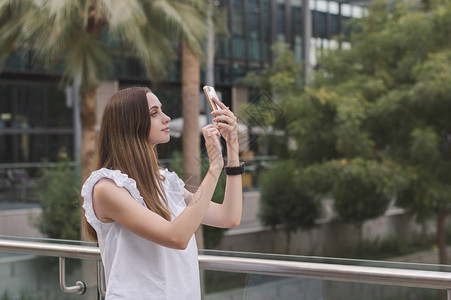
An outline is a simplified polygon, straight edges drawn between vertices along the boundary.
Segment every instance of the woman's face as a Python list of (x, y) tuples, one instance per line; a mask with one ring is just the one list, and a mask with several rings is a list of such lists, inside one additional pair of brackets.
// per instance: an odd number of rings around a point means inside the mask
[(149, 135), (149, 139), (152, 146), (156, 146), (158, 144), (166, 143), (170, 140), (169, 129), (168, 125), (171, 118), (164, 114), (162, 110), (162, 106), (158, 98), (152, 93), (147, 93), (147, 99), (150, 115), (151, 123), (151, 127)]

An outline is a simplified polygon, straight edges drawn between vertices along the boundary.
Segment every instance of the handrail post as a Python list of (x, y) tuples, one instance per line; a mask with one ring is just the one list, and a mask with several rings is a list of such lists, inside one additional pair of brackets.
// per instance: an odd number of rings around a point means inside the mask
[(66, 286), (65, 277), (65, 257), (59, 257), (59, 275), (60, 287), (63, 292), (67, 293), (71, 293), (75, 292), (80, 295), (83, 295), (86, 291), (87, 287), (85, 283), (82, 281), (77, 281), (75, 286)]
[(106, 292), (103, 268), (103, 265), (101, 260), (98, 260), (97, 263), (97, 275), (98, 291), (102, 297), (104, 297), (106, 296)]

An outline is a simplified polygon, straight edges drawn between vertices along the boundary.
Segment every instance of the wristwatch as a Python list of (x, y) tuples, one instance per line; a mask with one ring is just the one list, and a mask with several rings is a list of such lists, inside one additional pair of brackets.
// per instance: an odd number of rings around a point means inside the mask
[(226, 175), (240, 175), (245, 174), (244, 162), (240, 162), (240, 164), (239, 166), (229, 167), (228, 166), (224, 167), (224, 171)]

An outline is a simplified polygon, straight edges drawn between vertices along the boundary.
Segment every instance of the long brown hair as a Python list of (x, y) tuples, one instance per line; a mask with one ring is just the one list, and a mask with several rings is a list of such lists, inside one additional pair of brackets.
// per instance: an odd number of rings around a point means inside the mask
[[(149, 135), (151, 126), (150, 115), (147, 99), (147, 93), (151, 93), (150, 89), (143, 87), (134, 87), (121, 90), (111, 97), (107, 103), (103, 114), (96, 150), (96, 169), (104, 168), (119, 170), (135, 180), (139, 191), (149, 209), (169, 221), (171, 216), (168, 209), (167, 200), (162, 185), (162, 178), (159, 173), (157, 153), (149, 140)], [(86, 230), (89, 238), (97, 240), (96, 232), (85, 219)]]

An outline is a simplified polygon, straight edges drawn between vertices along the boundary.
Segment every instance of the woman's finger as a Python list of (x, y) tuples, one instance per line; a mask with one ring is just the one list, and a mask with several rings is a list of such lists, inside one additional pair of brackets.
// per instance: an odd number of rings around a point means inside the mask
[(211, 113), (212, 116), (215, 117), (223, 115), (229, 116), (232, 119), (236, 121), (237, 119), (235, 115), (228, 109), (218, 109), (220, 110), (216, 110)]
[(237, 123), (235, 119), (227, 115), (219, 115), (214, 118), (213, 121), (217, 123), (222, 122), (228, 123), (227, 124), (232, 126), (236, 126)]
[(212, 112), (219, 112), (224, 113), (229, 112), (233, 114), (230, 109), (229, 107), (228, 107), (222, 102), (215, 98), (212, 98), (215, 103), (216, 103), (218, 107), (219, 106), (220, 109), (218, 109)]
[(214, 97), (212, 98), (215, 103), (222, 109), (226, 109), (227, 108), (225, 104), (218, 99)]
[(216, 128), (213, 124), (209, 124), (205, 126), (202, 129), (202, 133), (204, 134), (212, 130), (216, 130), (214, 129), (218, 130)]
[(207, 138), (214, 136), (219, 137), (220, 135), (220, 134), (217, 128), (212, 125), (208, 126), (205, 126), (202, 130), (204, 137)]
[(202, 131), (207, 130), (211, 128), (215, 128), (213, 124), (208, 124), (202, 128)]

